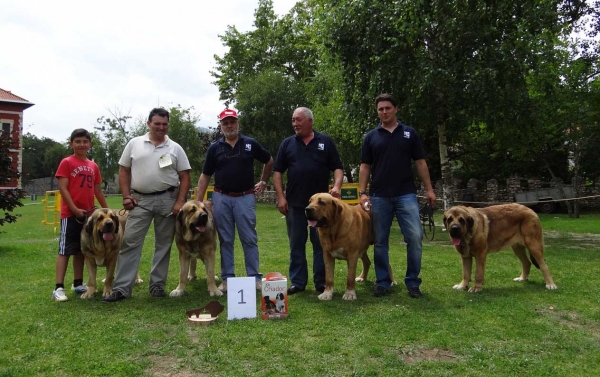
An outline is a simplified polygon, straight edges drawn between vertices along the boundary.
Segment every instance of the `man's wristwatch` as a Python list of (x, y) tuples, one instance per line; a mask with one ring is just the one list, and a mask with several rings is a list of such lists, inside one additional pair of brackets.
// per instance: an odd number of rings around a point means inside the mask
[(365, 191), (359, 191), (359, 196), (366, 195), (367, 195), (367, 192)]

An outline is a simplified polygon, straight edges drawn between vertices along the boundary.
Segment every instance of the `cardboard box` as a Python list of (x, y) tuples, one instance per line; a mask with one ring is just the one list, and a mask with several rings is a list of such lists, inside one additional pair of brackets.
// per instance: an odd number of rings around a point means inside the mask
[(279, 273), (273, 272), (266, 275), (266, 277), (262, 279), (262, 297), (261, 301), (262, 313), (262, 319), (287, 318), (288, 312), (287, 278)]

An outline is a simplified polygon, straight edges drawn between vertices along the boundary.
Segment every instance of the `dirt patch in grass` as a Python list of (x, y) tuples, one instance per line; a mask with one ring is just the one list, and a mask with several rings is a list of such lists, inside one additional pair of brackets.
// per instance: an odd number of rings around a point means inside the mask
[(153, 365), (150, 369), (146, 371), (149, 376), (158, 377), (204, 377), (209, 375), (196, 371), (192, 371), (186, 368), (181, 369), (182, 361), (177, 359), (172, 356), (152, 356), (151, 359)]
[(571, 232), (567, 233), (555, 231), (544, 231), (544, 237), (552, 239), (563, 238), (567, 238), (572, 239), (578, 241), (600, 241), (600, 234), (590, 233), (575, 233)]
[(460, 361), (459, 357), (455, 355), (452, 351), (448, 350), (435, 348), (427, 349), (416, 349), (412, 347), (408, 347), (400, 350), (399, 353), (400, 358), (406, 363), (410, 365), (425, 361), (434, 362), (458, 362)]
[(576, 312), (564, 310), (558, 310), (551, 306), (551, 307), (540, 310), (543, 315), (551, 318), (560, 324), (571, 329), (577, 329), (589, 334), (595, 338), (600, 340), (600, 325), (599, 323)]

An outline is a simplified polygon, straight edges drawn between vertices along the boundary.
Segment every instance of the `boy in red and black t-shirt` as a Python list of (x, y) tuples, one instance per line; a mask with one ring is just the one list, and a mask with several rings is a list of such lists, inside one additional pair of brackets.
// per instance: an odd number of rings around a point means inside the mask
[(64, 280), (70, 256), (73, 255), (74, 281), (71, 289), (79, 294), (87, 291), (87, 287), (83, 282), (83, 269), (85, 260), (80, 248), (80, 234), (87, 217), (94, 211), (94, 196), (103, 208), (109, 207), (100, 186), (102, 180), (97, 164), (87, 158), (87, 153), (92, 146), (91, 137), (88, 131), (84, 129), (75, 129), (71, 135), (69, 145), (73, 149), (74, 154), (62, 160), (55, 175), (58, 179), (58, 185), (62, 197), (61, 208), (61, 232), (59, 242), (59, 250), (56, 265), (56, 287), (53, 293), (53, 300), (58, 301), (68, 301), (64, 288)]

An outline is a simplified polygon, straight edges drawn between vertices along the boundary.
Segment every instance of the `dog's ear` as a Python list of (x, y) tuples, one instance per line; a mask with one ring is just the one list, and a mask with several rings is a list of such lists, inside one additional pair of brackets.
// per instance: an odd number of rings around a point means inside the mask
[(85, 232), (89, 234), (92, 234), (94, 225), (96, 219), (96, 215), (94, 213), (92, 216), (88, 218), (84, 227)]
[(472, 230), (474, 225), (474, 218), (472, 216), (468, 216), (467, 219), (467, 228), (470, 230)]
[(212, 201), (207, 200), (202, 202), (204, 206), (208, 211), (212, 212)]
[(113, 212), (112, 211), (111, 218), (112, 220), (115, 224), (115, 233), (117, 233), (119, 232), (119, 228), (120, 224), (118, 216)]
[(445, 214), (443, 217), (443, 223), (446, 228), (447, 228), (447, 218)]
[(183, 220), (184, 214), (182, 210), (180, 210), (177, 216), (177, 221), (181, 224), (179, 225), (184, 226)]

